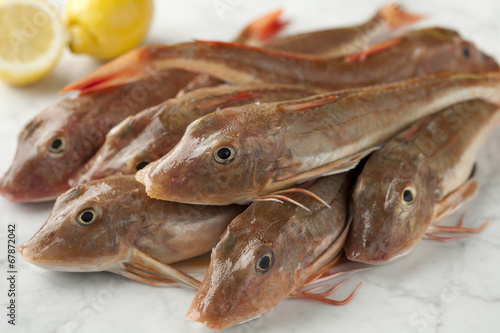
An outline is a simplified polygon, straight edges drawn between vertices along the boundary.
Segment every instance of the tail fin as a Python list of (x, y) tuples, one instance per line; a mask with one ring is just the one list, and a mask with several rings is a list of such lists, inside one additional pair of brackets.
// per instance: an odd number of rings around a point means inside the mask
[(390, 29), (395, 29), (412, 24), (426, 17), (425, 15), (417, 15), (411, 14), (403, 10), (399, 4), (395, 3), (391, 3), (383, 8), (377, 12), (377, 16), (381, 18), (385, 22), (387, 23)]
[(279, 19), (283, 11), (279, 9), (264, 16), (256, 20), (246, 27), (234, 41), (236, 43), (246, 44), (250, 44), (253, 42), (261, 43), (273, 37), (288, 25), (289, 21), (283, 21)]

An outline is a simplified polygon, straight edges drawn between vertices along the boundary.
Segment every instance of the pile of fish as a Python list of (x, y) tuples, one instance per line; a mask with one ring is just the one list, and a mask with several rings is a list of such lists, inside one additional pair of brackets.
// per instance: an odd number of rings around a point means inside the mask
[[(14, 162), (0, 182), (0, 193), (11, 201), (25, 202), (57, 199), (51, 215), (41, 229), (18, 249), (25, 260), (50, 269), (81, 272), (110, 271), (147, 284), (166, 287), (179, 282), (198, 289), (186, 316), (216, 331), (257, 317), (291, 296), (337, 305), (349, 303), (357, 287), (345, 301), (328, 298), (342, 284), (313, 287), (354, 270), (338, 268), (346, 263), (383, 264), (407, 254), (423, 237), (448, 242), (482, 230), (487, 225), (467, 229), (461, 221), (456, 227), (434, 225), (479, 191), (474, 176), (475, 154), (500, 122), (500, 66), (454, 31), (442, 28), (395, 31), (422, 19), (391, 3), (359, 26), (313, 32), (280, 38), (276, 37), (285, 25), (278, 10), (252, 23), (231, 43), (198, 41), (172, 45), (147, 45), (125, 54), (66, 87), (62, 91), (79, 90), (79, 96), (66, 99), (41, 112), (22, 129)], [(174, 264), (211, 252), (210, 260), (202, 282)]]

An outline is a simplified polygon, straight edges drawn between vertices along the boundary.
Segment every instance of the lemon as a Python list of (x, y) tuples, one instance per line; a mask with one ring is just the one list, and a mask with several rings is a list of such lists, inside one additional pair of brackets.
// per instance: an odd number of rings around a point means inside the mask
[(66, 17), (69, 28), (70, 40), (70, 49), (75, 53), (86, 53), (102, 60), (113, 58), (135, 47), (142, 41), (148, 30), (153, 16), (153, 0), (69, 0), (66, 5)]
[(65, 34), (65, 28), (57, 9), (47, 2), (40, 0), (5, 0), (0, 2), (0, 79), (15, 85), (27, 85), (35, 82), (47, 75), (56, 64), (66, 43)]

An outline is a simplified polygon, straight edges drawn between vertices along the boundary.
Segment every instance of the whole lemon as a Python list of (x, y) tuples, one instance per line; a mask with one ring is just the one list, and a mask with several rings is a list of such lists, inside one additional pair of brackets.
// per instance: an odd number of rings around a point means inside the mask
[(145, 36), (151, 23), (153, 15), (153, 0), (69, 0), (66, 5), (66, 17), (69, 28), (70, 40), (70, 49), (75, 53), (86, 53), (102, 60), (113, 58), (131, 49), (139, 44)]

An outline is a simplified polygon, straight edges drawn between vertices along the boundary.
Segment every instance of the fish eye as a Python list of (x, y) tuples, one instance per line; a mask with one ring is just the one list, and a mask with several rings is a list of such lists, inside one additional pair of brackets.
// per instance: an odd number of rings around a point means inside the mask
[(59, 154), (63, 153), (66, 149), (66, 141), (64, 137), (56, 137), (51, 141), (49, 146), (48, 149), (49, 152), (55, 154)]
[(274, 253), (272, 250), (268, 250), (258, 257), (258, 258), (255, 265), (255, 269), (257, 273), (261, 273), (262, 274), (266, 272), (273, 266), (274, 262)]
[(143, 161), (139, 162), (136, 166), (136, 171), (138, 171), (142, 169), (148, 165), (149, 163), (150, 162)]
[(223, 164), (230, 162), (235, 157), (236, 153), (236, 151), (234, 147), (228, 146), (223, 146), (218, 149), (214, 154), (214, 158), (216, 162)]
[(468, 46), (465, 46), (462, 51), (463, 55), (465, 58), (469, 58), (470, 56), (470, 50)]
[(402, 197), (404, 204), (409, 206), (410, 205), (413, 203), (415, 196), (414, 190), (410, 188), (406, 188), (403, 192)]
[(87, 226), (91, 225), (95, 222), (96, 216), (95, 211), (92, 209), (85, 209), (78, 214), (77, 220), (78, 224), (82, 225), (83, 226)]

